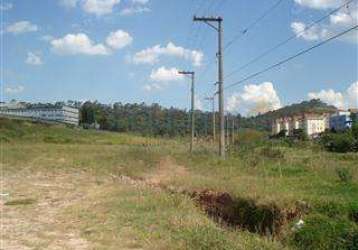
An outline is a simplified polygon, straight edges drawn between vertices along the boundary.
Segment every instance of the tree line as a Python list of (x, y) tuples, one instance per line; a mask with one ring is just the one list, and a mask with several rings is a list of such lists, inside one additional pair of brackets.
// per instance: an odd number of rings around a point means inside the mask
[[(190, 132), (190, 123), (191, 115), (190, 111), (172, 107), (168, 108), (155, 104), (148, 105), (144, 103), (124, 104), (117, 102), (112, 105), (104, 104), (97, 102), (85, 102), (80, 109), (80, 123), (85, 127), (89, 127), (94, 124), (98, 124), (100, 129), (121, 132), (132, 132), (144, 135), (165, 136), (173, 137), (182, 136), (187, 136)], [(212, 136), (213, 126), (213, 116), (212, 112), (195, 110), (195, 121), (196, 127), (195, 131), (197, 136)], [(228, 125), (231, 129), (233, 119), (235, 119), (236, 129), (245, 122), (245, 119), (239, 115), (228, 114)], [(216, 128), (219, 124), (218, 118), (218, 114), (216, 114)]]
[[(143, 103), (125, 103), (117, 102), (113, 104), (104, 104), (97, 101), (88, 101), (84, 102), (74, 101), (66, 101), (68, 102), (44, 103), (27, 103), (26, 105), (31, 108), (60, 106), (67, 105), (80, 109), (80, 125), (86, 128), (92, 128), (96, 127), (105, 130), (120, 132), (131, 132), (138, 133), (142, 135), (161, 136), (167, 136), (172, 137), (189, 135), (190, 131), (190, 123), (191, 115), (189, 110), (172, 107), (168, 108), (155, 103), (150, 105)], [(322, 112), (334, 112), (336, 108), (328, 105), (317, 99), (287, 106), (277, 110), (250, 117), (245, 117), (238, 114), (227, 113), (227, 127), (231, 130), (234, 119), (235, 125), (235, 129), (248, 128), (270, 132), (272, 127), (272, 121), (278, 117), (287, 116), (297, 113), (317, 111)], [(212, 136), (213, 127), (212, 116), (212, 112), (195, 110), (196, 135), (201, 137)], [(218, 130), (219, 124), (218, 113), (215, 113), (216, 120), (215, 125)]]

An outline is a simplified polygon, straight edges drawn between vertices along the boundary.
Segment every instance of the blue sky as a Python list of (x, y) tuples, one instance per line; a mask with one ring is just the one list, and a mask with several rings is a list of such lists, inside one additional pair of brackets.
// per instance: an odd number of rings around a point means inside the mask
[[(5, 101), (13, 99), (35, 102), (50, 102), (62, 100), (97, 100), (104, 103), (123, 102), (156, 102), (166, 106), (189, 108), (189, 80), (176, 74), (177, 69), (193, 70), (197, 71), (197, 105), (205, 108), (209, 105), (203, 101), (203, 97), (214, 92), (213, 84), (216, 80), (215, 56), (217, 43), (215, 31), (203, 23), (192, 23), (192, 15), (221, 15), (224, 19), (224, 40), (225, 44), (247, 27), (251, 28), (227, 50), (224, 57), (225, 75), (280, 42), (297, 33), (297, 38), (264, 58), (225, 80), (227, 85), (336, 34), (357, 23), (357, 0), (309, 30), (303, 30), (306, 25), (329, 12), (347, 0), (283, 0), (264, 18), (254, 25), (249, 26), (266, 11), (276, 4), (277, 0), (100, 0), (1, 0), (2, 29), (2, 96)], [(261, 75), (225, 92), (228, 110), (243, 113), (274, 109), (284, 105), (316, 97), (341, 107), (352, 107), (358, 105), (357, 48), (357, 32), (352, 32), (346, 36), (333, 41), (276, 69)]]

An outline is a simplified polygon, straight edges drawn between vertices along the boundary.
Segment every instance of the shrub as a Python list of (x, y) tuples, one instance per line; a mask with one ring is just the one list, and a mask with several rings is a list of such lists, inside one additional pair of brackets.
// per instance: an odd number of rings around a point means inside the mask
[(354, 122), (352, 128), (352, 135), (357, 141), (358, 139), (358, 121), (356, 122)]
[(304, 141), (308, 140), (308, 136), (307, 135), (303, 129), (296, 129), (294, 130), (293, 131), (293, 137), (296, 139)]
[(344, 215), (346, 210), (344, 204), (337, 202), (320, 200), (315, 206), (314, 209), (317, 212), (328, 217), (333, 218), (341, 218), (342, 216), (343, 213)]
[(358, 245), (358, 226), (353, 222), (346, 220), (336, 220), (324, 215), (313, 214), (306, 218), (304, 226), (299, 230), (294, 233), (292, 240), (295, 246), (301, 249), (313, 250), (318, 249), (357, 249)]
[(328, 150), (334, 152), (342, 153), (351, 152), (355, 150), (356, 148), (356, 141), (350, 132), (346, 132), (344, 133), (327, 133), (322, 136), (321, 141), (324, 147)]
[(278, 139), (288, 137), (286, 136), (287, 134), (287, 130), (284, 129), (282, 130), (277, 134), (271, 136), (272, 139)]

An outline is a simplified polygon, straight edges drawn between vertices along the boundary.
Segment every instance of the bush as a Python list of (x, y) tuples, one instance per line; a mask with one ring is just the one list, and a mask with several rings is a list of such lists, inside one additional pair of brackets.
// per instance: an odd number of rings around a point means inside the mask
[(350, 132), (346, 132), (344, 133), (327, 133), (322, 136), (321, 141), (324, 147), (328, 150), (333, 152), (344, 153), (349, 152), (356, 151), (356, 146), (357, 142)]
[(299, 140), (306, 141), (308, 140), (308, 136), (307, 135), (303, 129), (297, 129), (293, 130), (293, 136), (294, 138)]
[(284, 129), (282, 130), (277, 134), (270, 136), (271, 139), (279, 139), (287, 137), (287, 130)]
[(348, 221), (343, 219), (337, 220), (333, 219), (327, 216), (315, 214), (316, 215), (311, 215), (305, 219), (305, 223), (303, 227), (299, 230), (294, 233), (293, 238), (293, 242), (295, 246), (301, 249), (313, 250), (320, 249), (358, 249), (358, 226), (353, 222)]
[(350, 169), (344, 168), (338, 168), (337, 167), (336, 172), (339, 178), (342, 183), (347, 184), (351, 183), (353, 178), (352, 173), (348, 170)]
[(352, 128), (352, 135), (357, 141), (358, 139), (358, 121), (356, 122), (354, 122)]

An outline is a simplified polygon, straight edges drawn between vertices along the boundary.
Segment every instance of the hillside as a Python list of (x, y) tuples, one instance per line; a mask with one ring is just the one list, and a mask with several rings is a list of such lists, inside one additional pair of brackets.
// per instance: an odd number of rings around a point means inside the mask
[[(4, 236), (2, 244), (8, 249), (196, 249), (356, 249), (358, 233), (357, 219), (358, 203), (358, 174), (356, 166), (358, 154), (335, 154), (322, 151), (310, 142), (298, 145), (291, 145), (278, 141), (266, 141), (265, 135), (258, 131), (248, 130), (237, 135), (237, 143), (229, 149), (227, 160), (223, 161), (216, 156), (216, 146), (206, 142), (196, 143), (193, 155), (189, 155), (187, 141), (135, 136), (130, 134), (74, 129), (61, 126), (14, 120), (0, 119), (0, 132), (4, 188), (1, 198), (4, 205)], [(294, 226), (301, 218), (305, 222), (301, 229)]]

